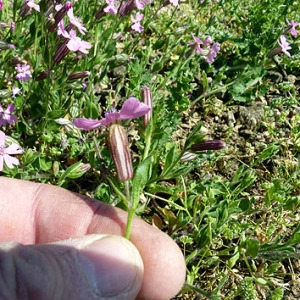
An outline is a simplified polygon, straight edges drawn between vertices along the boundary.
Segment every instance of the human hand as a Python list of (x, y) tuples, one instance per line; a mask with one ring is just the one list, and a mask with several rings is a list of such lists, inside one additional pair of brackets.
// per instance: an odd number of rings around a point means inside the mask
[(124, 234), (127, 218), (127, 213), (119, 209), (91, 199), (54, 186), (0, 177), (0, 299), (28, 299), (33, 300), (88, 299), (169, 299), (179, 291), (185, 281), (185, 264), (183, 256), (176, 244), (172, 239), (160, 231), (137, 218), (133, 221), (130, 242), (120, 236)]

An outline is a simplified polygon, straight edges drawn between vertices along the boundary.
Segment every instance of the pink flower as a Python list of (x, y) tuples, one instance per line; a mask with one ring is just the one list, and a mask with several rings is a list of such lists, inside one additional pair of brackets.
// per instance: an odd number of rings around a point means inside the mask
[(193, 38), (195, 40), (187, 43), (191, 45), (191, 49), (187, 55), (185, 56), (189, 56), (191, 51), (195, 50), (200, 54), (205, 56), (205, 60), (209, 63), (212, 63), (217, 55), (217, 53), (220, 49), (220, 47), (218, 43), (213, 43), (213, 42), (210, 36), (209, 36), (203, 41), (201, 40), (192, 33), (191, 34)]
[(0, 12), (2, 9), (2, 5), (3, 5), (2, 1), (0, 1)]
[(132, 29), (140, 33), (144, 30), (144, 28), (140, 23), (141, 20), (143, 19), (144, 15), (138, 12), (137, 11), (135, 19), (131, 14), (131, 21), (135, 24), (131, 25), (131, 27)]
[(18, 80), (23, 81), (28, 81), (32, 76), (30, 70), (30, 66), (25, 64), (21, 65), (22, 64), (17, 64), (17, 67), (16, 65), (15, 70), (19, 73), (14, 77)]
[(13, 124), (13, 122), (18, 118), (15, 116), (11, 114), (15, 111), (14, 105), (13, 104), (9, 104), (6, 110), (3, 110), (2, 106), (0, 104), (0, 126), (4, 126), (8, 123), (9, 124)]
[(136, 118), (140, 117), (148, 113), (152, 109), (145, 104), (140, 102), (137, 98), (131, 97), (125, 101), (120, 111), (118, 113), (117, 111), (111, 112), (106, 112), (105, 116), (102, 120), (98, 120), (82, 118), (78, 118), (73, 121), (74, 125), (78, 128), (84, 130), (90, 130), (95, 129), (101, 126), (108, 126), (114, 123), (118, 123), (118, 121)]
[(201, 47), (200, 46), (204, 43), (201, 40), (192, 33), (191, 34), (194, 40), (195, 41), (192, 41), (188, 42), (189, 45), (193, 46), (193, 48), (195, 48), (198, 53), (203, 54), (203, 51)]
[(177, 0), (170, 0), (170, 3), (174, 5), (175, 6), (179, 6), (179, 1)]
[(84, 35), (87, 31), (87, 30), (77, 17), (74, 16), (73, 12), (73, 8), (72, 8), (68, 10), (67, 14), (69, 18), (71, 24), (75, 26), (78, 30), (80, 33)]
[(21, 90), (21, 89), (17, 87), (13, 87), (12, 90), (12, 98), (15, 98), (16, 96), (16, 95), (20, 94)]
[(35, 4), (34, 1), (35, 0), (27, 0), (26, 2), (29, 7), (34, 9), (39, 12), (40, 12), (40, 8), (39, 5)]
[(299, 23), (293, 20), (290, 22), (289, 21), (286, 17), (286, 21), (290, 28), (289, 30), (290, 32), (293, 36), (297, 36), (298, 34), (297, 30), (294, 28), (299, 25)]
[(5, 145), (5, 133), (1, 131), (0, 132), (0, 171), (2, 171), (4, 166), (4, 161), (8, 168), (13, 168), (13, 165), (19, 165), (19, 160), (16, 158), (9, 155), (11, 154), (21, 154), (23, 151), (21, 147), (18, 144), (14, 143), (13, 143), (6, 148)]
[(87, 49), (89, 49), (93, 46), (91, 44), (87, 42), (76, 36), (76, 31), (74, 30), (70, 30), (70, 32), (65, 31), (62, 33), (64, 37), (68, 38), (69, 40), (67, 44), (66, 45), (70, 51), (79, 51), (85, 54), (89, 53)]
[(108, 4), (103, 8), (105, 9), (103, 9), (105, 13), (113, 14), (117, 14), (118, 10), (118, 9), (120, 5), (119, 1), (111, 0), (106, 0), (106, 4)]
[(168, 5), (171, 4), (176, 7), (179, 6), (179, 1), (177, 0), (168, 0), (163, 3), (163, 7)]
[(152, 3), (152, 1), (146, 0), (135, 0), (135, 4), (136, 8), (140, 10), (144, 9), (145, 5), (148, 3)]
[(217, 53), (220, 49), (220, 47), (218, 43), (215, 43), (210, 47), (209, 52), (206, 56), (206, 60), (208, 63), (212, 63), (217, 55)]
[(283, 35), (281, 35), (280, 37), (280, 41), (279, 39), (278, 43), (281, 48), (281, 51), (287, 55), (289, 57), (291, 57), (291, 54), (287, 51), (291, 49), (290, 45), (287, 41), (285, 36)]

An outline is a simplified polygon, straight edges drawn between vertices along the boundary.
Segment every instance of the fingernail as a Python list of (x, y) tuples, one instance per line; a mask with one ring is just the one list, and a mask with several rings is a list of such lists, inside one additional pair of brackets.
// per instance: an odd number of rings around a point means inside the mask
[(108, 235), (96, 241), (82, 249), (79, 254), (79, 261), (81, 262), (83, 271), (95, 294), (102, 297), (111, 297), (126, 293), (129, 291), (138, 294), (141, 287), (143, 275), (143, 263), (139, 253), (135, 247), (127, 240), (119, 236), (110, 236)]

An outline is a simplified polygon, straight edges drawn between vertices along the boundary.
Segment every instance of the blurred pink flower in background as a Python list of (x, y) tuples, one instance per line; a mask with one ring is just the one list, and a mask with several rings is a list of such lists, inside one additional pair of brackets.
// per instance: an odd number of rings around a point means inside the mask
[(17, 79), (21, 81), (28, 81), (32, 76), (30, 70), (30, 66), (25, 64), (17, 64), (17, 67), (16, 65), (15, 70), (19, 73), (14, 77)]
[(2, 171), (5, 163), (8, 168), (13, 168), (14, 165), (19, 165), (19, 160), (16, 158), (9, 155), (11, 154), (19, 154), (23, 153), (23, 151), (21, 147), (18, 144), (14, 143), (13, 143), (7, 147), (5, 147), (5, 133), (2, 131), (0, 131), (0, 171)]
[(15, 111), (14, 105), (13, 104), (9, 104), (6, 110), (3, 109), (1, 105), (0, 106), (0, 126), (6, 126), (7, 122), (9, 124), (13, 124), (13, 122), (18, 118), (15, 116), (11, 114)]
[(278, 43), (281, 48), (281, 51), (287, 55), (289, 57), (291, 57), (291, 54), (287, 51), (291, 49), (290, 45), (287, 41), (285, 36), (283, 35), (281, 35), (279, 40)]
[(136, 31), (140, 33), (144, 30), (144, 28), (140, 23), (141, 20), (143, 19), (144, 15), (138, 12), (137, 12), (135, 17), (133, 17), (133, 15), (130, 16), (131, 18), (132, 23), (133, 21), (133, 25), (131, 25), (131, 28)]
[(291, 20), (291, 23), (286, 17), (286, 21), (290, 28), (289, 31), (291, 34), (291, 35), (296, 37), (298, 35), (298, 31), (294, 28), (297, 26), (299, 26), (299, 23), (293, 20)]

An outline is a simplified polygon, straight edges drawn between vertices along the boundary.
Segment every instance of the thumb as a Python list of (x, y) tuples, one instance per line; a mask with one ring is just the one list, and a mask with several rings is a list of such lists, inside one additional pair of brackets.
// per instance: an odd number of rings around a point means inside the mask
[(0, 299), (28, 299), (32, 300), (37, 299), (50, 300), (71, 299), (135, 299), (141, 287), (143, 278), (143, 263), (138, 251), (131, 242), (119, 236), (94, 234), (79, 238), (48, 244), (24, 245), (13, 242), (5, 242), (0, 244)]

